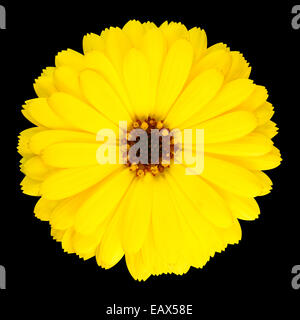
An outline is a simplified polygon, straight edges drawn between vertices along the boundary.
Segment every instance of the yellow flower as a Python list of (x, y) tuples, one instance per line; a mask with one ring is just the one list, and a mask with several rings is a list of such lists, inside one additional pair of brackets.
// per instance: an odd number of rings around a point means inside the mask
[[(217, 252), (221, 252), (230, 244), (237, 244), (242, 237), (238, 219), (253, 220), (259, 216), (259, 208), (254, 198), (270, 192), (272, 183), (264, 171), (278, 166), (281, 160), (279, 150), (273, 146), (272, 139), (277, 133), (276, 124), (270, 120), (273, 114), (273, 106), (267, 101), (268, 95), (266, 89), (249, 79), (251, 68), (242, 55), (219, 43), (207, 48), (207, 39), (204, 30), (197, 28), (188, 29), (180, 23), (164, 23), (159, 27), (150, 22), (142, 23), (132, 20), (121, 29), (112, 27), (103, 31), (101, 35), (89, 34), (83, 38), (83, 55), (70, 49), (60, 52), (55, 58), (55, 67), (47, 67), (33, 85), (38, 98), (27, 101), (22, 111), (23, 115), (36, 126), (20, 133), (19, 151), (22, 156), (21, 169), (25, 176), (21, 184), (24, 194), (41, 197), (34, 208), (35, 216), (50, 223), (52, 237), (61, 242), (65, 252), (77, 254), (85, 260), (95, 256), (100, 267), (111, 268), (124, 256), (130, 273), (135, 279), (144, 280), (150, 276), (165, 273), (184, 274), (192, 267), (201, 268)], [(100, 165), (95, 155), (102, 142), (96, 141), (96, 134), (101, 128), (111, 129), (118, 134), (119, 121), (127, 121), (131, 128), (139, 128), (148, 133), (151, 128), (164, 129), (167, 136), (172, 129), (204, 129), (204, 169), (201, 175), (186, 175), (187, 163), (170, 165), (163, 163), (144, 165), (134, 162)], [(175, 145), (171, 143), (170, 158), (176, 153)], [(128, 139), (127, 152), (133, 146)]]

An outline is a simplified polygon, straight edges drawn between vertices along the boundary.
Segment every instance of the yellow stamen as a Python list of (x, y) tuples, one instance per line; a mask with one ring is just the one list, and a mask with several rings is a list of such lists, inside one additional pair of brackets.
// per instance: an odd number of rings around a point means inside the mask
[(138, 171), (137, 169), (136, 175), (140, 177), (144, 176), (145, 174), (144, 170), (140, 169)]
[(130, 167), (130, 171), (136, 171), (138, 169), (138, 165), (134, 164), (133, 163)]
[(149, 122), (151, 126), (155, 126), (156, 122), (154, 119), (151, 119)]
[(147, 122), (145, 120), (141, 125), (141, 129), (146, 130), (147, 130), (149, 126)]
[(151, 171), (153, 175), (157, 175), (159, 172), (158, 166), (154, 165), (152, 166), (151, 167)]
[(133, 121), (133, 126), (134, 128), (138, 128), (140, 125), (140, 121), (135, 121), (134, 123)]
[[(148, 137), (148, 144), (150, 143), (150, 147), (148, 146), (149, 151), (151, 152), (151, 138), (150, 134), (152, 129), (157, 129), (160, 131), (160, 135), (167, 138), (170, 134), (170, 130), (164, 126), (164, 120), (155, 121), (157, 120), (149, 117), (143, 120), (137, 119), (132, 123), (131, 128), (127, 133), (127, 152), (126, 152), (128, 163), (127, 167), (129, 167), (130, 171), (135, 172), (137, 177), (142, 177), (149, 173), (155, 176), (164, 171), (164, 169), (170, 167), (170, 160), (174, 158), (174, 137), (170, 135), (170, 140), (171, 144), (170, 147), (170, 151), (166, 154), (160, 156), (160, 160), (158, 165), (153, 164), (149, 163), (149, 164), (134, 163), (130, 158), (129, 151), (133, 144), (130, 141), (132, 137), (131, 130), (135, 129), (140, 128), (145, 131)], [(162, 143), (163, 142), (159, 141), (159, 145), (156, 147), (162, 155)]]
[(156, 127), (158, 128), (156, 129), (161, 129), (163, 126), (163, 122), (162, 121), (158, 121)]

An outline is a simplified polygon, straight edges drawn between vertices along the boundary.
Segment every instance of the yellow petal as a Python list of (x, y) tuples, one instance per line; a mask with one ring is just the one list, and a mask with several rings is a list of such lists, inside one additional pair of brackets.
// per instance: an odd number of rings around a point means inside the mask
[(230, 52), (230, 48), (225, 44), (221, 42), (217, 43), (208, 47), (205, 53), (205, 55), (207, 55), (213, 52), (220, 50), (225, 50), (226, 52)]
[(223, 199), (217, 194), (217, 192), (198, 175), (186, 175), (185, 168), (181, 165), (174, 165), (170, 170), (172, 180), (168, 179), (169, 183), (177, 185), (180, 189), (190, 201), (192, 201), (198, 210), (199, 214), (200, 214), (215, 225), (222, 227), (226, 227), (230, 226), (232, 222), (232, 218)]
[(276, 124), (272, 121), (267, 121), (266, 123), (262, 125), (257, 127), (255, 131), (264, 135), (271, 139), (275, 136), (276, 136), (278, 132), (278, 128)]
[(220, 229), (219, 232), (224, 242), (226, 242), (226, 244), (238, 244), (241, 239), (242, 235), (242, 232), (241, 227), (238, 221), (235, 218), (233, 225), (229, 228), (224, 229)]
[(103, 223), (97, 229), (94, 234), (90, 235), (83, 235), (77, 232), (74, 233), (72, 240), (73, 247), (76, 253), (84, 257), (84, 259), (87, 259), (96, 255), (96, 250), (101, 240), (106, 229), (107, 224)]
[(153, 29), (157, 29), (157, 25), (156, 27), (155, 23), (148, 21), (146, 22), (144, 22), (143, 25), (145, 29), (145, 31), (147, 31)]
[(124, 62), (123, 68), (125, 85), (126, 85), (130, 100), (133, 106), (135, 114), (138, 118), (147, 117), (151, 110), (154, 103), (153, 95), (151, 95), (150, 72), (149, 65), (145, 57), (142, 52), (136, 49), (132, 48), (125, 57)]
[(49, 128), (57, 129), (64, 128), (72, 128), (72, 126), (67, 122), (60, 118), (50, 107), (48, 103), (46, 98), (38, 98), (27, 101), (25, 107), (24, 105), (25, 110), (29, 113), (29, 115), (37, 121), (43, 126)]
[(249, 197), (254, 197), (260, 195), (262, 191), (262, 185), (260, 180), (250, 171), (244, 168), (223, 160), (212, 157), (206, 155), (204, 161), (204, 170), (201, 176), (212, 183), (226, 190), (242, 196)]
[(21, 132), (19, 136), (18, 148), (18, 152), (23, 156), (29, 156), (33, 154), (33, 150), (30, 147), (30, 142), (33, 136), (40, 132), (44, 131), (44, 129), (39, 127), (32, 127)]
[(195, 27), (189, 30), (190, 41), (193, 47), (194, 51), (194, 58), (196, 62), (204, 53), (207, 48), (207, 37), (205, 31), (200, 29), (200, 28)]
[(58, 90), (69, 94), (79, 98), (82, 98), (81, 87), (80, 89), (79, 80), (79, 76), (78, 71), (73, 69), (73, 68), (66, 66), (57, 67), (54, 73), (54, 81), (55, 85), (58, 89)]
[(214, 68), (221, 72), (224, 76), (227, 73), (231, 65), (231, 59), (230, 52), (226, 50), (222, 49), (218, 50), (216, 50), (209, 52), (200, 59), (193, 67), (190, 75), (189, 80), (190, 81), (196, 77), (197, 75), (206, 70)]
[(238, 111), (225, 114), (220, 116), (204, 122), (198, 125), (197, 128), (200, 128), (204, 130), (204, 140), (206, 144), (215, 143), (219, 143), (227, 141), (231, 141), (237, 139), (246, 135), (255, 129), (257, 124), (256, 118), (251, 113), (244, 111)]
[(260, 210), (258, 205), (255, 199), (253, 198), (242, 197), (226, 191), (221, 189), (219, 191), (222, 196), (223, 196), (229, 207), (234, 217), (244, 220), (253, 220), (257, 219), (260, 213)]
[(146, 238), (147, 233), (149, 229), (151, 215), (153, 196), (153, 192), (152, 188), (154, 176), (148, 174), (142, 178), (136, 179), (129, 190), (126, 199), (126, 206), (124, 214), (123, 212), (122, 231), (121, 230), (122, 238), (122, 243), (124, 251), (131, 253), (138, 252), (142, 246)]
[[(156, 97), (158, 83), (161, 71), (163, 60), (165, 56), (167, 47), (166, 42), (160, 29), (154, 28), (146, 32), (145, 36), (144, 36), (142, 44), (141, 49), (147, 58), (150, 68), (150, 87), (151, 101), (155, 101)], [(149, 113), (154, 114), (154, 105)]]
[(69, 228), (71, 229), (67, 229), (64, 233), (61, 240), (61, 244), (64, 251), (70, 254), (74, 253), (75, 252), (73, 246), (72, 240), (74, 233), (74, 232), (73, 228)]
[(64, 66), (68, 66), (78, 71), (80, 71), (85, 68), (84, 60), (84, 56), (81, 54), (71, 49), (67, 49), (60, 52), (59, 52), (55, 58), (55, 61), (56, 67)]
[(231, 62), (232, 60), (231, 66), (227, 74), (226, 75), (225, 81), (228, 82), (235, 80), (239, 78), (249, 78), (251, 70), (251, 68), (248, 63), (240, 52), (236, 51), (232, 51), (230, 52), (231, 58)]
[(140, 252), (133, 254), (125, 253), (126, 264), (129, 272), (134, 279), (140, 281), (144, 280), (144, 281), (148, 278), (149, 278), (152, 272), (151, 272), (149, 267), (145, 265), (145, 263), (143, 259), (143, 256), (141, 252)]
[(262, 125), (264, 124), (271, 119), (274, 113), (274, 109), (271, 103), (267, 102), (263, 104), (260, 107), (255, 110), (254, 114), (256, 117), (258, 121), (258, 125)]
[(134, 176), (130, 171), (122, 168), (122, 170), (117, 172), (113, 175), (101, 183), (91, 194), (88, 198), (79, 209), (76, 215), (75, 224), (75, 230), (83, 234), (87, 234), (92, 233), (99, 224), (116, 209), (117, 205), (124, 195), (130, 184)]
[(79, 194), (75, 196), (61, 201), (56, 207), (53, 211), (50, 217), (50, 223), (53, 228), (59, 230), (63, 230), (72, 227), (74, 223), (76, 212), (78, 211), (79, 207), (86, 198), (87, 194), (83, 192), (83, 193)]
[(66, 231), (67, 230), (56, 230), (52, 228), (51, 229), (51, 236), (52, 236), (54, 240), (59, 241), (59, 242), (63, 240), (62, 239)]
[(122, 69), (124, 57), (131, 47), (131, 45), (130, 41), (124, 32), (119, 28), (110, 28), (107, 33), (106, 36), (106, 48), (105, 46), (106, 53), (108, 57), (112, 62), (116, 69), (119, 73), (119, 75), (122, 75)]
[(222, 85), (223, 81), (223, 75), (218, 71), (214, 69), (210, 69), (203, 72), (194, 79), (187, 87), (179, 97), (173, 106), (170, 110), (166, 118), (166, 122), (170, 123), (172, 127), (176, 128), (182, 123), (195, 114), (200, 109), (210, 101), (217, 93)]
[(279, 150), (273, 146), (270, 152), (261, 156), (253, 157), (228, 157), (227, 161), (231, 161), (239, 165), (251, 170), (269, 170), (274, 168), (280, 165), (282, 159), (281, 158)]
[(132, 118), (133, 114), (133, 108), (129, 101), (128, 95), (123, 84), (120, 79), (120, 77), (117, 72), (115, 68), (108, 58), (101, 52), (95, 51), (90, 51), (85, 57), (85, 63), (88, 68), (96, 71), (101, 74), (117, 93), (120, 98), (126, 107)]
[(49, 104), (56, 114), (57, 114), (64, 120), (69, 123), (74, 127), (85, 131), (93, 133), (97, 133), (102, 128), (116, 130), (116, 126), (109, 120), (105, 118), (98, 112), (90, 106), (82, 101), (72, 96), (65, 93), (54, 93), (48, 100)]
[(36, 79), (34, 85), (34, 89), (38, 97), (42, 98), (44, 97), (48, 97), (52, 94), (57, 91), (53, 79), (53, 75), (55, 68), (53, 67), (49, 67), (42, 71), (43, 72), (40, 77)]
[(97, 150), (100, 146), (100, 143), (86, 143), (68, 142), (63, 143), (58, 143), (50, 146), (45, 149), (41, 152), (41, 157), (46, 164), (54, 167), (61, 168), (65, 168), (76, 167), (97, 165), (97, 160), (96, 156), (97, 154)]
[(268, 153), (272, 150), (273, 145), (272, 141), (265, 136), (261, 134), (255, 133), (250, 134), (237, 140), (232, 141), (223, 143), (217, 143), (209, 144), (205, 145), (205, 152), (235, 156), (246, 157), (256, 157), (261, 156)]
[(105, 230), (106, 232), (107, 223), (102, 223), (97, 229), (94, 234), (90, 235), (83, 235), (75, 231), (72, 240), (73, 247), (75, 252), (79, 255), (82, 256), (85, 260), (96, 255), (96, 250), (99, 244), (103, 237)]
[(66, 198), (85, 190), (90, 187), (101, 181), (113, 172), (118, 169), (118, 165), (95, 165), (97, 166), (86, 167), (72, 168), (60, 170), (56, 172), (50, 176), (44, 181), (42, 185), (41, 192), (46, 199), (53, 200), (57, 200)]
[(34, 180), (42, 181), (48, 176), (51, 171), (51, 167), (50, 169), (42, 160), (39, 156), (35, 156), (26, 161), (23, 167), (23, 172), (29, 177)]
[[(165, 257), (160, 255), (154, 243), (153, 230), (153, 226), (151, 222), (147, 237), (145, 242), (141, 250), (139, 259), (143, 260), (144, 265), (143, 268), (145, 271), (145, 279), (147, 276), (147, 271), (155, 275), (162, 274), (167, 269), (167, 265), (165, 259)], [(126, 261), (128, 269), (134, 278), (143, 277), (139, 273), (139, 265), (136, 264), (136, 261), (133, 256), (134, 255), (126, 254)]]
[(21, 172), (25, 174), (24, 170), (24, 166), (27, 161), (31, 159), (34, 155), (30, 154), (32, 155), (27, 156), (23, 156), (20, 160), (19, 163), (20, 163), (19, 167)]
[(40, 196), (41, 194), (40, 190), (41, 188), (41, 182), (30, 178), (27, 176), (25, 176), (20, 185), (23, 192), (25, 194), (32, 196)]
[(164, 118), (164, 117), (175, 100), (180, 93), (186, 81), (190, 71), (193, 59), (193, 49), (190, 43), (183, 39), (181, 39), (174, 42), (167, 54), (162, 68), (161, 75), (158, 87), (157, 98), (155, 112), (159, 117)]
[(54, 144), (64, 142), (90, 142), (92, 143), (96, 141), (96, 135), (84, 132), (73, 131), (65, 130), (44, 130), (41, 132), (35, 133), (28, 142), (29, 147), (32, 152), (36, 154), (40, 154), (42, 150)]
[(128, 113), (124, 105), (119, 98), (112, 88), (105, 80), (102, 76), (94, 71), (87, 70), (80, 73), (80, 82), (84, 95), (89, 103), (95, 107), (99, 112), (108, 118), (117, 125), (119, 125), (119, 121), (131, 121), (130, 115)]
[(96, 258), (98, 265), (106, 269), (108, 269), (112, 267), (120, 261), (123, 257), (124, 253), (121, 242), (121, 234), (120, 236), (121, 228), (121, 211), (116, 211), (107, 226), (104, 234), (101, 240), (101, 242), (98, 246), (96, 250)]
[(152, 213), (153, 235), (155, 245), (158, 251), (166, 260), (170, 264), (174, 264), (178, 260), (179, 254), (182, 249), (181, 236), (181, 231), (180, 226), (178, 222), (177, 214), (173, 203), (170, 198), (167, 183), (164, 178), (157, 175), (154, 180), (153, 191), (153, 206)]
[[(201, 240), (198, 236), (198, 232), (202, 234), (202, 237), (208, 235), (203, 232), (202, 228), (212, 229), (212, 226), (208, 226), (208, 224), (204, 222), (199, 231), (198, 229), (196, 233), (191, 225), (195, 223), (194, 220), (189, 221), (187, 215), (183, 212), (186, 210), (190, 210), (191, 206), (190, 202), (184, 201), (185, 206), (188, 203), (187, 207), (184, 210), (180, 205), (180, 199), (172, 191), (171, 195), (175, 203), (182, 231), (181, 237), (185, 250), (183, 250), (180, 260), (173, 270), (175, 273), (180, 274), (187, 272), (190, 266), (201, 267), (209, 260), (209, 254), (204, 247), (207, 245), (211, 246), (211, 249), (216, 250), (216, 246), (213, 246), (214, 240), (210, 242), (206, 240), (204, 246)], [(209, 238), (212, 239), (212, 233), (209, 233)], [(194, 207), (191, 211), (195, 211)], [(195, 213), (199, 216), (198, 212)]]
[(168, 23), (166, 20), (159, 28), (163, 33), (165, 38), (166, 38), (168, 45), (169, 48), (178, 40), (180, 39), (189, 40), (189, 33), (187, 29), (182, 23), (172, 22)]
[(247, 99), (243, 101), (239, 107), (239, 109), (245, 110), (248, 111), (253, 111), (257, 109), (260, 106), (265, 103), (268, 97), (268, 93), (265, 87), (261, 86), (255, 85), (254, 91), (249, 95)]
[(95, 51), (94, 50), (103, 52), (105, 48), (105, 45), (104, 38), (99, 36), (99, 35), (92, 33), (85, 35), (83, 39), (83, 48), (84, 54), (86, 54), (91, 51)]
[(29, 113), (27, 110), (23, 109), (22, 108), (21, 112), (26, 119), (33, 124), (37, 126), (43, 126), (35, 120)]
[(44, 199), (43, 197), (39, 199), (35, 206), (34, 210), (35, 216), (39, 219), (43, 221), (49, 221), (51, 215), (56, 206), (58, 205), (59, 201), (55, 201)]
[(260, 194), (258, 195), (262, 196), (268, 194), (272, 190), (272, 186), (273, 184), (271, 180), (264, 172), (260, 171), (252, 171), (255, 176), (259, 179), (262, 186), (262, 189)]
[(124, 25), (123, 29), (122, 29), (130, 40), (133, 46), (137, 48), (138, 48), (141, 46), (142, 38), (144, 34), (145, 30), (143, 24), (142, 26), (141, 22), (134, 20), (130, 20)]
[(223, 87), (215, 97), (215, 98), (198, 111), (196, 115), (184, 123), (185, 128), (189, 128), (197, 124), (214, 117), (231, 110), (239, 105), (248, 98), (253, 91), (255, 87), (251, 80), (247, 79), (238, 79), (224, 85)]

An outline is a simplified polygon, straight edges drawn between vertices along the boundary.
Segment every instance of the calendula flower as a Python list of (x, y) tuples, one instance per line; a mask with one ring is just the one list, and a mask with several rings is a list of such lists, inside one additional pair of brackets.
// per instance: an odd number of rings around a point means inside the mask
[[(181, 23), (167, 22), (158, 27), (153, 23), (142, 23), (132, 20), (121, 29), (112, 27), (103, 31), (101, 35), (89, 34), (83, 38), (83, 54), (68, 49), (59, 53), (55, 60), (55, 67), (47, 67), (35, 82), (34, 87), (38, 97), (26, 102), (21, 113), (35, 126), (20, 133), (19, 151), (22, 156), (21, 169), (25, 176), (21, 184), (23, 192), (28, 195), (40, 197), (34, 209), (36, 217), (50, 223), (52, 237), (61, 243), (64, 251), (88, 259), (95, 256), (100, 267), (110, 268), (117, 264), (124, 255), (129, 270), (134, 279), (145, 280), (150, 276), (166, 273), (184, 274), (192, 267), (201, 268), (217, 252), (221, 252), (230, 244), (237, 244), (241, 238), (241, 229), (238, 220), (255, 220), (260, 213), (255, 197), (270, 193), (272, 182), (263, 171), (279, 166), (281, 158), (271, 139), (277, 134), (276, 124), (270, 120), (273, 114), (273, 107), (267, 100), (267, 90), (249, 79), (251, 69), (241, 53), (231, 50), (222, 42), (208, 47), (205, 31), (196, 27), (189, 30)], [(131, 138), (134, 128), (146, 133), (149, 141), (151, 129), (157, 129), (168, 137), (173, 129), (202, 129), (204, 133), (204, 168), (200, 175), (187, 174), (188, 163), (165, 163), (160, 152), (158, 163), (138, 163), (127, 156), (134, 146)], [(128, 121), (128, 130), (125, 135), (126, 163), (100, 164), (96, 157), (97, 151), (106, 142), (97, 140), (96, 136), (100, 129), (111, 129), (120, 141), (119, 121)], [(170, 149), (165, 156), (174, 161), (177, 150), (172, 137)], [(162, 153), (162, 147), (160, 142), (156, 149)], [(149, 142), (148, 151), (154, 151)]]

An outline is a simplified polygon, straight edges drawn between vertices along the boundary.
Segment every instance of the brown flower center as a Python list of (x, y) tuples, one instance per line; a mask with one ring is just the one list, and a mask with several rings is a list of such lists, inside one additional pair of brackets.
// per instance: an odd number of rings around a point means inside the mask
[[(142, 177), (148, 172), (155, 176), (163, 172), (166, 168), (170, 167), (171, 160), (174, 159), (175, 146), (174, 143), (174, 137), (170, 134), (170, 130), (164, 126), (163, 121), (148, 117), (148, 118), (144, 120), (136, 119), (128, 130), (127, 135), (127, 165), (131, 171), (135, 173), (137, 177)], [(140, 134), (141, 134), (145, 137), (141, 138)], [(139, 148), (136, 147), (139, 142)]]

